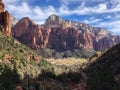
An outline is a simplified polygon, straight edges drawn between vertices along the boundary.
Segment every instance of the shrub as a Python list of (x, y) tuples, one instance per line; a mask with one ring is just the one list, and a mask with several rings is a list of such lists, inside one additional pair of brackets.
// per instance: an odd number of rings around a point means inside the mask
[(5, 65), (5, 66), (1, 73), (0, 78), (0, 83), (2, 87), (0, 87), (1, 88), (5, 90), (13, 90), (13, 89), (15, 86), (15, 84), (19, 83), (19, 76), (15, 67), (12, 71), (10, 67), (11, 66)]

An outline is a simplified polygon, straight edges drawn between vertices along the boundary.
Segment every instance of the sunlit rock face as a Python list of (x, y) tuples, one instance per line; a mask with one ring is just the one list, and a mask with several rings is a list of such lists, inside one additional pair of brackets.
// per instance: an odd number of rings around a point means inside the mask
[(81, 48), (99, 50), (103, 50), (110, 47), (115, 44), (120, 42), (120, 36), (117, 36), (110, 32), (104, 29), (90, 26), (90, 25), (78, 22), (76, 22), (68, 20), (64, 20), (60, 17), (54, 14), (50, 16), (49, 16), (44, 25), (38, 25), (34, 23), (35, 22), (31, 20), (27, 17), (26, 17), (20, 20), (14, 27), (12, 31), (13, 31), (13, 36), (25, 44), (34, 49), (47, 48), (45, 47), (58, 50), (71, 50), (77, 48)]
[(11, 31), (10, 20), (10, 15), (8, 11), (4, 11), (5, 7), (5, 6), (2, 0), (0, 0), (0, 24), (2, 28), (4, 33), (9, 36), (11, 35)]
[(4, 12), (5, 5), (4, 4), (2, 0), (0, 0), (0, 13), (3, 12)]

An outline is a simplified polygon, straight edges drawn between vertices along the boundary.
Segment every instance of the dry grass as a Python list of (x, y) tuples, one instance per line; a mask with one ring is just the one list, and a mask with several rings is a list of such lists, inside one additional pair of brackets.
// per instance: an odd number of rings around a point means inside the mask
[(80, 70), (80, 68), (85, 68), (88, 62), (88, 60), (87, 59), (73, 58), (66, 58), (62, 59), (48, 59), (46, 60), (54, 65), (54, 70), (56, 74), (57, 75), (58, 75), (65, 72), (65, 73), (69, 72), (73, 71), (71, 72), (76, 72)]
[(72, 66), (77, 64), (81, 65), (79, 64), (87, 63), (88, 61), (89, 60), (78, 58), (66, 58), (62, 59), (48, 59), (46, 60), (54, 65), (59, 65)]

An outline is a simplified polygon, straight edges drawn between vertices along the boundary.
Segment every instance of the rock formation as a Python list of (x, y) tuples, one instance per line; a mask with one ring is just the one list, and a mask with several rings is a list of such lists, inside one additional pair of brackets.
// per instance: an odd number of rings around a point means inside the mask
[(49, 32), (51, 31), (43, 29), (43, 27), (39, 25), (37, 25), (34, 23), (35, 22), (31, 20), (27, 17), (26, 17), (24, 18), (18, 22), (15, 26), (12, 31), (13, 31), (13, 36), (18, 39), (25, 44), (32, 48), (36, 49), (46, 47), (46, 45), (48, 42)]
[(4, 11), (5, 6), (2, 0), (0, 0), (0, 25), (3, 29), (3, 31), (6, 35), (10, 36), (11, 35), (11, 31), (10, 20), (10, 15), (8, 11)]
[(18, 21), (15, 17), (11, 16), (10, 19), (10, 23), (11, 27), (14, 27)]
[(61, 51), (68, 50), (72, 50), (76, 48), (81, 48), (99, 50), (103, 50), (110, 47), (115, 44), (120, 42), (120, 36), (114, 35), (113, 33), (101, 28), (93, 27), (83, 23), (66, 20), (64, 20), (60, 17), (53, 14), (54, 15), (49, 16), (45, 23), (46, 24), (40, 25), (36, 25), (33, 21), (28, 18), (24, 18), (21, 20), (14, 26), (13, 31), (13, 36), (19, 40), (23, 43), (34, 49), (46, 48), (46, 47), (51, 49), (55, 49)]
[(3, 12), (4, 12), (5, 5), (4, 4), (2, 0), (0, 0), (0, 13)]

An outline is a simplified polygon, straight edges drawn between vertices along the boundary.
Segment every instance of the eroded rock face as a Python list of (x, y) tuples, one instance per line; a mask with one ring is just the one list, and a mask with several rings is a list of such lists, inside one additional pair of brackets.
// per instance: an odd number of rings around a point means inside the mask
[(2, 0), (0, 0), (0, 24), (2, 28), (3, 26), (3, 31), (6, 35), (10, 36), (11, 35), (11, 31), (10, 20), (10, 15), (8, 11), (5, 11), (4, 13), (4, 7), (5, 9), (4, 2), (3, 4)]
[(4, 12), (5, 5), (4, 4), (2, 0), (0, 0), (0, 13), (3, 12)]
[(70, 26), (61, 18), (62, 17), (57, 16), (54, 14), (53, 14), (49, 16), (44, 25), (45, 28), (60, 28), (64, 29)]
[(24, 18), (18, 22), (15, 26), (12, 31), (13, 31), (13, 36), (22, 42), (30, 47), (35, 49), (47, 47), (46, 46), (48, 42), (48, 39), (50, 30), (48, 29), (49, 30), (45, 30), (42, 26), (38, 25), (37, 25), (31, 20), (27, 17)]
[(13, 36), (30, 47), (34, 49), (47, 48), (45, 47), (62, 51), (67, 50), (71, 50), (76, 48), (80, 48), (82, 47), (87, 49), (102, 50), (103, 50), (119, 42), (120, 42), (120, 36), (116, 36), (112, 33), (106, 30), (99, 28), (92, 27), (87, 24), (75, 22), (73, 21), (66, 21), (59, 17), (55, 15), (51, 15), (46, 21), (44, 25), (36, 25), (33, 21), (28, 18), (24, 18), (17, 23), (13, 29)]

